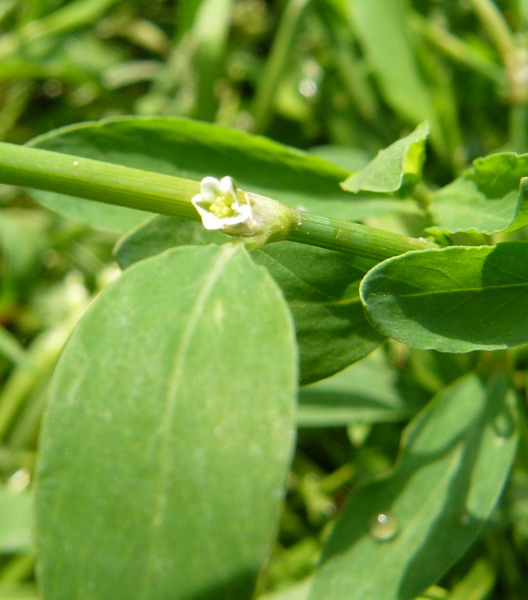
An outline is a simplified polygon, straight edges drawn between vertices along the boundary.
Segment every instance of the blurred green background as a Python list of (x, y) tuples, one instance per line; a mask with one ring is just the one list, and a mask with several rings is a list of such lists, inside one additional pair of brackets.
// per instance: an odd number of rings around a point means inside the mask
[[(473, 158), (503, 149), (528, 153), (528, 0), (195, 0), (0, 0), (0, 140), (19, 143), (55, 128), (77, 122), (121, 115), (185, 116), (264, 135), (293, 146), (310, 150), (352, 171), (361, 168), (379, 150), (427, 119), (432, 125), (432, 134), (425, 174), (431, 187), (446, 184)], [(24, 191), (0, 185), (0, 546), (0, 600), (36, 597), (30, 529), (30, 490), (40, 418), (51, 371), (70, 330), (92, 297), (119, 273), (111, 257), (116, 236), (61, 217), (37, 206)], [(263, 592), (283, 589), (308, 575), (316, 563), (328, 524), (350, 490), (367, 477), (388, 469), (395, 457), (403, 424), (426, 400), (472, 365), (473, 355), (455, 357), (411, 350), (392, 344), (353, 373), (359, 392), (371, 385), (372, 370), (386, 378), (387, 389), (403, 391), (412, 406), (388, 416), (349, 414), (350, 427), (301, 429), (279, 541), (261, 584)], [(479, 542), (430, 594), (430, 598), (524, 598), (528, 558), (528, 463), (522, 460), (522, 453), (504, 502)], [(526, 390), (526, 372), (516, 374)]]

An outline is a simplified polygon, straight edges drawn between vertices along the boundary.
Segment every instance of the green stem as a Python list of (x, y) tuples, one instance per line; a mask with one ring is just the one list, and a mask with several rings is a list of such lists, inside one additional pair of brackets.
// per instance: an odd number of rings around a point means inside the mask
[(515, 41), (508, 25), (502, 14), (496, 5), (490, 0), (472, 0), (473, 7), (476, 14), (506, 63), (509, 56), (516, 53), (517, 49)]
[(290, 0), (287, 5), (281, 17), (276, 35), (257, 88), (253, 105), (253, 112), (255, 121), (254, 128), (255, 132), (262, 132), (266, 127), (273, 112), (273, 103), (281, 76), (291, 60), (290, 56), (295, 38), (300, 26), (302, 18), (310, 0)]
[(526, 151), (527, 143), (528, 110), (527, 105), (514, 105), (510, 107), (509, 122), (509, 143), (511, 150), (521, 153)]
[(199, 182), (80, 157), (28, 147), (4, 143), (0, 143), (0, 182), (8, 184), (56, 192), (115, 205), (194, 220), (200, 220), (190, 201), (191, 197), (199, 192)]
[[(4, 143), (0, 143), (0, 183), (16, 185), (50, 191), (115, 205), (192, 220), (201, 220), (191, 201), (191, 197), (200, 192), (200, 182), (50, 151)], [(287, 220), (294, 223), (281, 238), (321, 247), (355, 254), (367, 258), (381, 260), (409, 251), (438, 247), (429, 242), (354, 223), (322, 217), (303, 212), (294, 211), (280, 204), (276, 219), (285, 212), (291, 213)]]
[(471, 0), (476, 14), (501, 56), (507, 75), (509, 87), (509, 97), (511, 105), (520, 105), (526, 103), (528, 96), (528, 88), (524, 74), (526, 67), (526, 53), (518, 44), (513, 33), (499, 8), (490, 0)]
[(445, 29), (442, 24), (438, 23), (433, 19), (424, 18), (416, 12), (413, 16), (412, 23), (424, 37), (440, 51), (449, 58), (454, 61), (476, 71), (483, 76), (500, 85), (504, 84), (504, 79), (501, 68), (495, 63), (473, 50), (472, 46), (468, 44)]
[(367, 68), (360, 60), (355, 49), (350, 34), (349, 26), (342, 12), (331, 3), (323, 3), (317, 4), (317, 10), (322, 22), (324, 34), (327, 36), (329, 48), (331, 49), (337, 70), (340, 75), (341, 82), (347, 93), (354, 102), (363, 118), (369, 120), (376, 126), (380, 123), (379, 119), (380, 107), (372, 87)]
[(334, 250), (355, 253), (361, 256), (378, 260), (383, 260), (409, 251), (436, 248), (439, 246), (425, 240), (407, 237), (402, 235), (367, 226), (314, 215), (300, 211), (297, 223), (290, 229), (286, 239)]

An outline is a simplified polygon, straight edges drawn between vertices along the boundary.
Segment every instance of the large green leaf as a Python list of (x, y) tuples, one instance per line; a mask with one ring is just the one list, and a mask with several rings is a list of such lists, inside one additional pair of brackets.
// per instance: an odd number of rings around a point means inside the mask
[[(366, 266), (358, 266), (352, 256), (292, 242), (277, 242), (249, 254), (255, 262), (266, 267), (280, 287), (288, 303), (295, 323), (300, 359), (300, 381), (305, 384), (327, 377), (341, 370), (370, 353), (384, 338), (367, 323), (358, 293), (359, 282), (367, 270)], [(187, 244), (221, 243), (229, 240), (229, 236), (216, 232), (207, 232), (198, 224), (165, 217), (156, 217), (121, 240), (117, 247), (116, 256), (121, 267), (125, 268), (134, 262), (163, 251), (173, 246)]]
[(504, 379), (500, 375), (487, 384), (473, 373), (458, 381), (439, 395), (411, 424), (406, 432), (398, 465), (390, 474), (359, 489), (351, 498), (337, 522), (325, 550), (321, 565), (316, 574), (310, 600), (390, 599), (413, 600), (427, 587), (435, 582), (468, 547), (476, 537), (497, 503), (507, 478), (515, 453), (517, 437), (517, 420), (514, 394), (508, 390)]
[(343, 189), (352, 192), (364, 191), (369, 192), (392, 193), (402, 189), (407, 190), (415, 185), (421, 176), (421, 172), (425, 157), (425, 141), (429, 133), (429, 127), (428, 123), (422, 123), (409, 135), (395, 142), (385, 149), (380, 151), (372, 161), (360, 171), (351, 175), (341, 184)]
[(370, 320), (379, 331), (397, 340), (415, 347), (450, 352), (465, 352), (478, 349), (490, 350), (499, 349), (528, 342), (528, 242), (506, 242), (492, 246), (470, 247), (456, 247), (407, 253), (383, 262), (370, 271), (362, 282), (360, 292)]
[(40, 573), (46, 600), (172, 599), (248, 599), (275, 532), (293, 438), (296, 363), (291, 320), (279, 290), (264, 269), (254, 266), (241, 245), (176, 248), (130, 268), (93, 303), (72, 335), (54, 376), (49, 407), (42, 434), (36, 491), (38, 538), (41, 558)]
[(487, 234), (503, 231), (513, 231), (528, 224), (528, 193), (526, 181), (528, 174), (528, 154), (518, 155), (509, 152), (492, 155), (475, 160), (472, 166), (453, 182), (437, 191), (434, 195), (431, 208), (437, 229), (454, 233), (464, 231), (476, 231)]
[[(321, 214), (343, 218), (359, 218), (368, 214), (368, 204), (353, 199), (339, 187), (339, 183), (348, 176), (348, 172), (316, 156), (285, 146), (262, 137), (250, 135), (239, 131), (181, 118), (150, 118), (128, 117), (70, 126), (49, 133), (32, 141), (32, 145), (44, 149), (106, 161), (155, 172), (197, 180), (209, 175), (218, 177), (232, 175), (240, 187), (280, 200), (294, 207), (302, 206)], [(34, 191), (38, 201), (54, 209), (87, 222), (96, 227), (124, 232), (149, 217), (145, 213), (69, 197), (49, 192)]]

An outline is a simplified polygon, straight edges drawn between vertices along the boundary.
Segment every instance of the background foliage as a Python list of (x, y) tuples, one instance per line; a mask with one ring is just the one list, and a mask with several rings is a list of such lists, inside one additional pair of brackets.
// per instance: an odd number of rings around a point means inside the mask
[[(118, 0), (0, 0), (0, 140), (22, 143), (53, 128), (78, 122), (122, 115), (186, 116), (260, 134), (331, 160), (336, 166), (328, 181), (365, 165), (381, 149), (428, 119), (432, 133), (425, 173), (432, 190), (458, 177), (452, 185), (466, 186), (503, 166), (483, 161), (476, 173), (465, 170), (473, 159), (496, 151), (528, 152), (528, 4), (522, 0), (443, 2), (432, 0), (297, 0), (265, 2), (261, 0), (122, 1)], [(514, 468), (499, 506), (487, 522), (463, 524), (481, 533), (471, 546), (447, 548), (443, 537), (433, 538), (432, 548), (443, 547), (446, 573), (427, 593), (427, 598), (524, 598), (528, 540), (528, 452), (525, 411), (528, 355), (525, 345), (507, 353), (440, 354), (390, 342), (346, 371), (300, 391), (298, 440), (278, 540), (259, 585), (259, 599), (305, 598), (306, 581), (316, 565), (332, 522), (350, 494), (359, 529), (372, 527), (362, 547), (354, 546), (357, 588), (378, 577), (380, 544), (375, 539), (389, 534), (368, 521), (378, 508), (371, 499), (393, 497), (400, 478), (416, 482), (399, 501), (410, 532), (433, 526), (444, 505), (434, 488), (440, 474), (426, 462), (417, 466), (414, 453), (420, 450), (420, 432), (430, 426), (439, 428), (438, 447), (448, 447), (444, 459), (446, 472), (457, 471), (459, 453), (478, 444), (474, 470), (453, 479), (450, 501), (472, 494), (474, 517), (492, 510), (478, 498), (500, 496), (501, 489), (467, 491), (467, 480), (487, 482), (480, 474), (496, 467), (496, 414), (477, 411), (487, 398), (509, 412), (513, 395), (500, 380), (485, 385), (470, 372), (475, 368), (492, 373), (498, 365), (509, 364), (520, 408), (520, 439)], [(45, 211), (19, 189), (0, 187), (0, 474), (0, 600), (37, 598), (30, 527), (30, 491), (41, 415), (51, 372), (71, 329), (92, 298), (119, 273), (111, 251), (118, 235)], [(366, 223), (414, 235), (425, 226), (421, 213), (408, 203), (385, 201)], [(432, 206), (445, 222), (453, 223), (453, 207), (445, 187)], [(403, 560), (417, 554), (410, 535), (399, 535), (393, 551)], [(405, 425), (427, 405), (405, 434), (405, 441), (396, 470), (365, 487), (360, 486), (394, 466)], [(401, 568), (387, 577), (413, 595), (420, 593), (420, 582), (406, 580)], [(417, 500), (423, 502), (430, 519), (411, 520)], [(117, 255), (122, 267), (133, 262), (124, 244)], [(256, 260), (269, 265), (274, 253), (272, 245)], [(462, 423), (468, 424), (467, 440), (453, 436)], [(499, 454), (507, 462), (512, 442), (507, 439)], [(463, 240), (468, 223), (456, 221), (459, 239)], [(484, 219), (478, 231), (491, 234), (495, 229)], [(425, 574), (435, 552), (422, 555)], [(445, 516), (440, 522), (450, 532), (456, 526)], [(497, 242), (513, 239), (508, 233), (496, 235)], [(313, 310), (318, 310), (318, 296), (312, 292)], [(245, 164), (235, 164), (242, 178)], [(528, 239), (524, 229), (514, 239)]]

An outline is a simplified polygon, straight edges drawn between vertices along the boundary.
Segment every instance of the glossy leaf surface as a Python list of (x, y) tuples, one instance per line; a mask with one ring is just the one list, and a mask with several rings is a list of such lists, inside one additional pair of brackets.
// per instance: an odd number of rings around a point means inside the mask
[[(435, 582), (474, 540), (496, 505), (508, 475), (515, 453), (517, 437), (517, 419), (514, 396), (500, 377), (487, 384), (474, 374), (461, 379), (444, 391), (417, 416), (407, 429), (398, 465), (390, 474), (361, 488), (352, 496), (335, 526), (315, 578), (310, 600), (348, 600), (352, 597), (367, 600), (386, 598), (413, 600), (427, 587)], [(378, 515), (386, 515), (386, 521), (378, 521)]]
[(130, 268), (94, 302), (76, 329), (62, 357), (52, 385), (49, 409), (42, 436), (36, 495), (42, 585), (46, 599), (65, 600), (126, 598), (132, 600), (250, 598), (257, 574), (273, 540), (293, 439), (295, 386), (297, 380), (293, 333), (288, 312), (279, 290), (264, 269), (256, 268), (240, 245), (177, 248)]
[(446, 352), (465, 352), (478, 349), (491, 350), (504, 348), (528, 342), (528, 242), (503, 242), (495, 246), (457, 247), (408, 253), (385, 261), (370, 271), (362, 282), (361, 295), (371, 321), (379, 331), (397, 340), (418, 348), (433, 349)]

